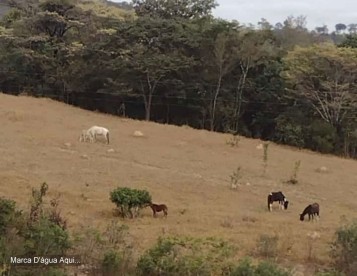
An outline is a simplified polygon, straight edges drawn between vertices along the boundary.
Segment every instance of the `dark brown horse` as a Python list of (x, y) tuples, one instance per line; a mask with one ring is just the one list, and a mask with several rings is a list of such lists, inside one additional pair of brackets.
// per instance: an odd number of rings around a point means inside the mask
[(318, 218), (319, 218), (319, 205), (318, 203), (315, 203), (308, 205), (304, 210), (302, 214), (300, 214), (300, 220), (303, 221), (306, 214), (308, 214), (309, 218), (309, 222), (311, 219)]
[(158, 216), (155, 214), (158, 212), (163, 212), (165, 217), (167, 217), (168, 213), (168, 207), (164, 204), (155, 204), (151, 203), (147, 206), (150, 206), (153, 212), (153, 217), (154, 217)]

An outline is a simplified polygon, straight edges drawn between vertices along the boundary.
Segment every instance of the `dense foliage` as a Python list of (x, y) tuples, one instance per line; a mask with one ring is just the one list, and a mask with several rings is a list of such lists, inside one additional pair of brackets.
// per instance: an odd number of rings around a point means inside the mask
[(212, 10), (217, 5), (214, 0), (163, 1), (159, 0), (136, 0), (120, 9), (103, 1), (49, 0), (33, 0), (29, 1), (10, 0), (12, 8), (3, 17), (0, 24), (0, 91), (17, 95), (21, 93), (52, 98), (89, 109), (135, 118), (208, 129), (215, 131), (228, 132), (269, 140), (328, 153), (357, 157), (357, 69), (356, 24), (345, 25), (338, 22), (335, 32), (329, 33), (325, 25), (313, 31), (307, 31), (305, 17), (288, 17), (284, 22), (273, 26), (263, 18), (256, 27), (240, 25), (237, 21), (230, 22), (212, 17)]
[(67, 231), (65, 222), (57, 210), (57, 204), (57, 200), (51, 200), (51, 207), (47, 207), (43, 201), (43, 199), (46, 194), (48, 187), (44, 182), (39, 190), (33, 188), (30, 207), (28, 211), (18, 210), (14, 201), (4, 198), (0, 198), (0, 270), (1, 274), (7, 272), (7, 275), (37, 275), (63, 275), (62, 272), (47, 266), (47, 268), (32, 266), (17, 266), (10, 263), (11, 257), (17, 257), (24, 256), (28, 257), (37, 256), (45, 256), (62, 255), (67, 253), (71, 245), (68, 231)]
[(151, 196), (148, 191), (129, 188), (127, 187), (118, 187), (110, 193), (110, 198), (112, 202), (116, 204), (120, 211), (122, 216), (125, 217), (129, 215), (133, 218), (138, 213), (139, 209), (144, 207), (151, 203)]

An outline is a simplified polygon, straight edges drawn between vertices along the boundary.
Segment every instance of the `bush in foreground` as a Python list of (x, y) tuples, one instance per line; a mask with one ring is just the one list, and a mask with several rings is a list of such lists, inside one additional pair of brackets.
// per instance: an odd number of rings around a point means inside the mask
[(353, 222), (344, 225), (336, 231), (336, 238), (332, 245), (332, 256), (335, 262), (335, 266), (337, 270), (343, 272), (348, 276), (353, 276), (357, 275), (357, 220)]
[(233, 252), (233, 248), (225, 242), (214, 238), (198, 239), (183, 237), (169, 237), (167, 238), (159, 238), (158, 242), (155, 246), (144, 253), (139, 260), (137, 264), (137, 271), (138, 275), (203, 275), (228, 275), (230, 266), (227, 261)]

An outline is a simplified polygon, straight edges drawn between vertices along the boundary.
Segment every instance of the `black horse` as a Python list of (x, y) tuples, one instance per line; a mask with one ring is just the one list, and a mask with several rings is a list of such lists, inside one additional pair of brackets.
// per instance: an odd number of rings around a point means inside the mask
[(300, 220), (303, 221), (306, 214), (308, 214), (309, 218), (309, 222), (311, 219), (318, 218), (319, 218), (319, 205), (318, 203), (315, 203), (308, 205), (300, 215)]

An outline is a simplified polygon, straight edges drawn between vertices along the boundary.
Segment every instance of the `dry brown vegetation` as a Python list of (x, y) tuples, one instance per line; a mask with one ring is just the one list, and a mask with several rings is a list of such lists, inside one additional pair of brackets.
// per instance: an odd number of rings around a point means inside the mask
[[(188, 235), (197, 237), (218, 236), (230, 241), (239, 247), (237, 256), (257, 254), (256, 243), (263, 234), (278, 236), (278, 259), (296, 263), (307, 263), (311, 253), (308, 235), (315, 231), (321, 235), (313, 244), (314, 263), (327, 264), (329, 260), (329, 244), (343, 214), (350, 218), (356, 215), (357, 204), (356, 173), (357, 165), (356, 161), (270, 144), (267, 171), (262, 176), (262, 161), (263, 151), (255, 148), (261, 141), (241, 137), (238, 148), (226, 144), (229, 135), (181, 127), (125, 119), (83, 110), (50, 100), (25, 97), (17, 97), (0, 94), (0, 195), (16, 200), (21, 206), (27, 203), (32, 187), (37, 187), (45, 180), (49, 186), (49, 195), (60, 195), (60, 206), (70, 229), (75, 230), (87, 225), (102, 228), (112, 220), (115, 206), (109, 199), (109, 192), (119, 185), (149, 190), (155, 203), (166, 203), (170, 209), (167, 219), (159, 218), (154, 219), (149, 208), (144, 210), (139, 218), (125, 221), (128, 226), (139, 254), (153, 244), (160, 235)], [(78, 139), (80, 132), (94, 124), (107, 127), (111, 133), (111, 145), (79, 143)], [(267, 209), (266, 197), (269, 192), (283, 190), (290, 202), (289, 209), (281, 212), (276, 206), (270, 214)], [(299, 213), (309, 204), (316, 201), (321, 205), (321, 219), (318, 223), (299, 222)], [(299, 182), (295, 185), (285, 184), (297, 160), (302, 160), (298, 175)], [(231, 190), (230, 174), (241, 166), (241, 179), (237, 189)], [(138, 129), (145, 135), (139, 138), (132, 135)], [(323, 166), (329, 169), (321, 174), (316, 170)]]

